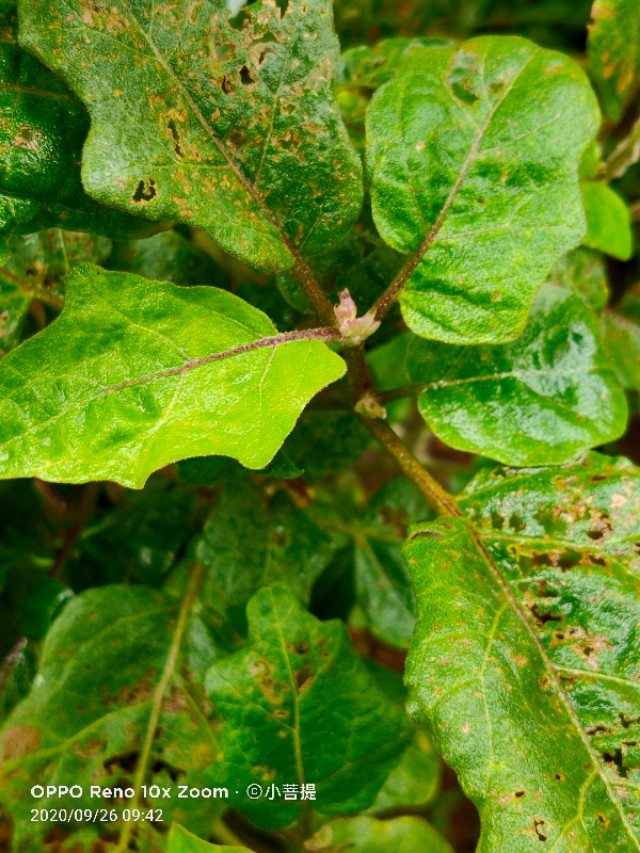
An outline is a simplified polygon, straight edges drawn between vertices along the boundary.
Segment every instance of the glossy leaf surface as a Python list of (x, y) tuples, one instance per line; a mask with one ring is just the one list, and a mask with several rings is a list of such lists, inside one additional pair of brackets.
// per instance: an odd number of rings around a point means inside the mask
[(586, 450), (619, 436), (625, 430), (627, 413), (625, 397), (612, 367), (601, 349), (596, 318), (579, 297), (547, 283), (541, 290), (524, 332), (513, 344), (499, 347), (458, 347), (415, 339), (407, 354), (406, 367), (410, 382), (421, 388), (418, 400), (420, 412), (432, 430), (446, 443), (458, 449), (475, 452), (511, 465), (536, 465), (561, 463), (573, 460)]
[(0, 9), (0, 144), (3, 154), (0, 176), (0, 233), (27, 233), (54, 226), (97, 233), (122, 238), (148, 235), (158, 230), (158, 225), (113, 210), (97, 203), (84, 192), (80, 177), (80, 163), (82, 147), (89, 128), (88, 117), (84, 109), (60, 79), (19, 47), (16, 38), (15, 2), (3, 2)]
[(601, 93), (605, 110), (614, 121), (618, 121), (637, 86), (640, 73), (640, 8), (635, 0), (595, 0), (592, 9), (592, 19), (588, 42), (588, 57), (592, 73)]
[[(266, 789), (271, 783), (277, 786), (311, 784), (316, 785), (316, 800), (307, 804), (323, 814), (356, 812), (370, 805), (410, 737), (410, 728), (399, 707), (390, 705), (351, 646), (345, 626), (338, 621), (320, 622), (304, 611), (285, 584), (274, 584), (259, 591), (248, 604), (249, 641), (246, 648), (212, 667), (206, 679), (207, 692), (222, 716), (222, 747), (229, 770), (229, 788), (245, 789), (252, 781)], [(291, 825), (299, 818), (303, 801), (263, 797), (238, 804), (238, 809), (259, 827), (270, 828)], [(330, 739), (331, 750), (324, 749)]]
[(131, 274), (108, 273), (91, 266), (80, 266), (68, 277), (65, 312), (52, 325), (4, 358), (0, 365), (1, 428), (0, 433), (0, 477), (37, 476), (44, 479), (72, 482), (108, 479), (139, 489), (152, 471), (179, 459), (204, 453), (231, 456), (249, 467), (261, 468), (272, 459), (311, 396), (344, 373), (344, 362), (318, 340), (274, 340), (275, 329), (266, 316), (229, 293), (213, 288), (180, 288), (168, 283), (153, 283)]
[(82, 180), (89, 193), (101, 202), (156, 219), (178, 220), (204, 229), (228, 252), (261, 269), (285, 269), (293, 265), (297, 249), (312, 255), (342, 237), (359, 212), (362, 191), (360, 163), (351, 147), (333, 97), (332, 82), (339, 49), (332, 25), (330, 4), (324, 0), (292, 0), (282, 7), (267, 1), (247, 8), (237, 26), (230, 25), (224, 0), (158, 5), (151, 0), (86, 5), (82, 0), (52, 6), (48, 0), (28, 0), (20, 4), (21, 42), (61, 75), (87, 105), (93, 128), (83, 152)]
[(536, 291), (557, 259), (580, 242), (585, 228), (577, 177), (581, 153), (598, 128), (599, 116), (596, 101), (583, 72), (565, 56), (540, 49), (528, 41), (509, 37), (481, 37), (454, 48), (414, 48), (403, 61), (396, 75), (374, 95), (367, 114), (368, 164), (375, 222), (383, 238), (395, 249), (412, 258), (404, 273), (408, 278), (400, 298), (404, 318), (415, 334), (452, 343), (503, 343), (515, 339), (523, 327)]
[(437, 747), (459, 774), (463, 787), (479, 808), (484, 827), (479, 850), (539, 850), (542, 840), (559, 851), (639, 849), (637, 781), (640, 765), (637, 749), (638, 652), (635, 634), (640, 616), (638, 558), (634, 546), (639, 534), (640, 474), (630, 463), (592, 454), (584, 463), (570, 467), (522, 471), (502, 469), (480, 473), (461, 496), (460, 504), (471, 521), (452, 517), (416, 528), (404, 550), (416, 585), (419, 619), (407, 671), (412, 713), (431, 725)]

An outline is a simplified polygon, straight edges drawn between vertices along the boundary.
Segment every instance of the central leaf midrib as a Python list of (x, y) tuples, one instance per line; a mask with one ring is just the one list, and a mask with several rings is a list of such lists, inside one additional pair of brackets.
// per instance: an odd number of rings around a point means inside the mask
[(183, 82), (178, 78), (141, 23), (132, 12), (130, 17), (135, 21), (139, 31), (151, 50), (157, 61), (170, 79), (180, 91), (205, 131), (237, 177), (261, 208), (272, 226), (278, 231), (286, 247), (295, 260), (299, 258), (298, 254), (285, 231), (267, 204), (265, 199), (258, 189), (245, 174), (204, 116)]
[(560, 700), (563, 704), (571, 721), (589, 756), (598, 776), (605, 787), (611, 802), (618, 812), (622, 823), (630, 839), (635, 843), (636, 849), (640, 850), (640, 840), (636, 837), (614, 792), (612, 783), (604, 772), (575, 710), (561, 685), (561, 681), (539, 637), (525, 614), (507, 582), (503, 577), (483, 543), (481, 533), (470, 520), (465, 519), (467, 527), (491, 573), (497, 581), (512, 608), (535, 645), (546, 672), (551, 681)]

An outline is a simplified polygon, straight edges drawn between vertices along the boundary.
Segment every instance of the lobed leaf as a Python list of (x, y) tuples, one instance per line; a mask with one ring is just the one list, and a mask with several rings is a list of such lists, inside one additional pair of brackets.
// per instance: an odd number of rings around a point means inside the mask
[(400, 708), (388, 703), (351, 646), (345, 625), (338, 621), (320, 622), (303, 610), (294, 595), (284, 583), (275, 583), (258, 591), (248, 604), (249, 642), (244, 649), (212, 666), (206, 678), (207, 692), (222, 716), (222, 748), (228, 768), (230, 789), (245, 789), (249, 783), (270, 786), (313, 784), (317, 787), (315, 802), (264, 797), (239, 804), (238, 809), (260, 828), (288, 827), (299, 819), (305, 803), (322, 814), (354, 813), (370, 805), (412, 734)]
[(402, 62), (395, 76), (375, 93), (367, 114), (367, 158), (374, 218), (381, 236), (395, 249), (410, 257), (398, 283), (405, 283), (399, 298), (406, 323), (418, 335), (457, 344), (506, 343), (519, 336), (537, 290), (557, 259), (580, 242), (585, 228), (577, 176), (582, 151), (598, 129), (598, 106), (584, 73), (567, 57), (515, 37), (481, 37), (450, 48), (413, 48)]
[(539, 850), (541, 841), (554, 851), (603, 850), (636, 850), (640, 848), (638, 723), (637, 710), (640, 700), (639, 663), (636, 635), (640, 618), (637, 541), (639, 537), (640, 471), (625, 460), (613, 460), (594, 454), (573, 467), (518, 471), (500, 468), (481, 472), (460, 497), (460, 505), (469, 518), (449, 518), (415, 528), (404, 550), (416, 585), (419, 619), (407, 667), (412, 713), (430, 724), (438, 750), (458, 773), (464, 790), (478, 806), (484, 827), (478, 850)]
[(155, 219), (175, 219), (204, 229), (222, 248), (257, 268), (273, 270), (291, 267), (299, 251), (311, 255), (340, 240), (358, 215), (362, 198), (361, 168), (341, 121), (331, 88), (339, 51), (327, 0), (288, 0), (286, 7), (271, 0), (255, 3), (242, 12), (238, 22), (230, 22), (224, 0), (158, 5), (152, 0), (132, 3), (121, 0), (71, 0), (62, 6), (45, 0), (20, 2), (20, 42), (61, 75), (83, 100), (91, 116), (92, 128), (83, 152), (82, 177), (88, 192), (101, 202)]
[(88, 117), (84, 109), (60, 79), (19, 47), (16, 38), (16, 2), (3, 0), (0, 9), (0, 141), (3, 153), (3, 164), (0, 176), (0, 233), (28, 233), (55, 226), (71, 230), (81, 230), (122, 238), (148, 235), (158, 231), (158, 225), (108, 208), (97, 203), (84, 192), (80, 177), (80, 163), (82, 147), (89, 128)]
[[(36, 803), (43, 808), (72, 807), (81, 809), (137, 807), (134, 802), (90, 797), (90, 785), (127, 787), (134, 786), (134, 770), (146, 759), (141, 783), (172, 786), (177, 773), (181, 782), (198, 787), (217, 786), (219, 777), (215, 762), (219, 747), (200, 686), (216, 653), (201, 622), (186, 611), (184, 624), (177, 616), (182, 605), (147, 587), (118, 585), (89, 590), (73, 600), (55, 623), (45, 641), (38, 673), (30, 693), (17, 707), (4, 725), (1, 738), (3, 799), (11, 808), (15, 826), (14, 845), (25, 853), (40, 853), (48, 848), (46, 837), (51, 825), (31, 822), (31, 812), (34, 802), (23, 794), (32, 784), (67, 784), (67, 779), (82, 786), (83, 796), (74, 799), (45, 796)], [(206, 833), (223, 803), (173, 797), (162, 802), (164, 821), (178, 820), (196, 832)], [(152, 725), (149, 755), (142, 748)], [(76, 833), (92, 824), (78, 821)], [(146, 807), (158, 807), (158, 802), (148, 801)], [(105, 824), (110, 831), (123, 827)]]
[(204, 287), (182, 288), (124, 273), (111, 273), (83, 264), (69, 275), (65, 310), (53, 324), (4, 358), (0, 364), (0, 478), (34, 476), (73, 483), (108, 479), (139, 489), (153, 471), (173, 461), (201, 454), (217, 454), (234, 457), (247, 467), (262, 468), (272, 459), (313, 394), (345, 373), (344, 361), (319, 341), (281, 338), (266, 316), (228, 292)]
[(247, 602), (260, 588), (276, 581), (283, 581), (303, 601), (308, 603), (313, 584), (334, 555), (336, 543), (305, 511), (295, 507), (285, 494), (279, 493), (270, 500), (258, 489), (245, 484), (238, 484), (233, 489), (227, 489), (206, 519), (203, 530), (193, 545), (193, 555), (207, 570), (200, 598), (215, 620), (243, 631), (246, 626), (244, 612)]
[(455, 347), (445, 344), (414, 339), (407, 353), (406, 367), (409, 380), (420, 388), (418, 403), (423, 418), (438, 437), (456, 449), (479, 453), (511, 465), (547, 465), (571, 461), (589, 449), (619, 436), (625, 431), (627, 416), (626, 399), (613, 368), (601, 349), (596, 318), (579, 297), (564, 289), (548, 284), (540, 291), (524, 333), (513, 344), (497, 347)]

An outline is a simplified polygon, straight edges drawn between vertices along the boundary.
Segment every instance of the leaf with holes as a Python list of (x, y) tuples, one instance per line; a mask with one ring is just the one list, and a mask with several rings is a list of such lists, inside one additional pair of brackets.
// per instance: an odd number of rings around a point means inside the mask
[(621, 435), (625, 430), (627, 415), (626, 399), (613, 368), (600, 347), (597, 319), (580, 298), (569, 291), (547, 283), (541, 290), (524, 332), (513, 344), (496, 347), (459, 347), (415, 338), (407, 354), (406, 367), (409, 379), (419, 390), (419, 409), (426, 422), (440, 439), (454, 448), (478, 453), (511, 465), (537, 465), (561, 463), (574, 460), (587, 450)]
[(89, 123), (85, 110), (60, 79), (19, 47), (16, 38), (16, 2), (4, 0), (0, 5), (0, 146), (3, 158), (0, 180), (0, 233), (28, 233), (54, 226), (123, 238), (148, 235), (158, 230), (158, 225), (108, 208), (97, 203), (86, 194), (81, 183), (79, 163)]
[[(400, 709), (387, 701), (352, 648), (344, 625), (337, 620), (321, 623), (305, 611), (285, 584), (277, 583), (258, 591), (248, 604), (249, 641), (245, 649), (211, 667), (206, 680), (207, 693), (223, 717), (221, 736), (228, 776), (226, 783), (230, 789), (245, 790), (251, 782), (267, 789), (273, 783), (281, 794), (238, 802), (236, 808), (258, 826), (268, 828), (288, 826), (298, 821), (305, 803), (322, 814), (353, 813), (369, 806), (413, 733)], [(283, 800), (284, 785), (315, 785), (315, 800)]]
[(404, 550), (417, 589), (418, 623), (407, 667), (411, 712), (432, 727), (436, 748), (458, 773), (464, 789), (478, 806), (484, 828), (479, 850), (539, 850), (541, 840), (557, 851), (600, 850), (636, 850), (640, 847), (637, 784), (640, 772), (638, 708), (640, 703), (639, 658), (636, 637), (640, 616), (640, 583), (637, 542), (640, 537), (640, 471), (625, 460), (612, 460), (594, 454), (578, 466), (524, 471), (500, 468), (477, 475), (458, 501), (468, 518), (451, 518), (415, 527)]
[(88, 192), (101, 202), (155, 219), (175, 219), (205, 229), (224, 249), (260, 269), (285, 269), (293, 265), (298, 253), (313, 254), (340, 240), (358, 215), (362, 196), (361, 168), (339, 116), (332, 89), (338, 50), (328, 0), (291, 0), (278, 4), (272, 0), (253, 4), (231, 23), (224, 0), (158, 5), (152, 0), (132, 4), (123, 0), (72, 0), (60, 6), (45, 0), (20, 2), (20, 42), (65, 79), (84, 102), (92, 118), (92, 131), (83, 152), (82, 180)]
[(310, 398), (344, 373), (344, 362), (321, 341), (309, 338), (308, 332), (279, 336), (267, 316), (225, 291), (204, 287), (183, 288), (124, 273), (110, 273), (82, 264), (67, 279), (66, 309), (53, 324), (0, 361), (0, 478), (32, 476), (66, 483), (108, 479), (139, 489), (153, 471), (179, 459), (202, 454), (229, 455), (248, 467), (262, 468), (273, 458)]
[[(217, 655), (204, 626), (191, 612), (194, 603), (191, 589), (177, 602), (148, 587), (115, 585), (87, 591), (69, 603), (46, 639), (34, 687), (9, 717), (1, 733), (3, 801), (11, 807), (15, 828), (14, 845), (25, 853), (40, 853), (47, 848), (43, 837), (49, 832), (49, 824), (31, 822), (32, 801), (23, 794), (35, 779), (44, 786), (69, 779), (83, 788), (82, 796), (68, 801), (81, 810), (136, 808), (157, 808), (160, 804), (141, 795), (134, 801), (90, 796), (90, 786), (134, 788), (156, 784), (171, 788), (177, 781), (194, 787), (218, 787), (219, 769), (215, 762), (219, 747), (201, 687), (207, 669)], [(205, 834), (225, 802), (174, 798), (162, 802), (164, 821), (178, 820), (194, 832)], [(59, 808), (67, 803), (51, 795), (38, 799), (39, 808)], [(92, 827), (85, 814), (75, 831)]]
[(374, 219), (383, 239), (409, 259), (394, 285), (408, 326), (418, 335), (453, 343), (505, 343), (518, 337), (539, 287), (558, 258), (581, 241), (585, 228), (578, 182), (578, 167), (583, 150), (596, 132), (599, 118), (597, 104), (584, 73), (567, 57), (513, 37), (480, 37), (455, 48), (414, 48), (403, 61), (396, 75), (374, 95), (367, 114), (368, 163)]
[(591, 71), (600, 91), (605, 111), (615, 121), (619, 120), (637, 87), (640, 74), (640, 7), (635, 0), (595, 0), (592, 9), (592, 19), (588, 41), (588, 57)]

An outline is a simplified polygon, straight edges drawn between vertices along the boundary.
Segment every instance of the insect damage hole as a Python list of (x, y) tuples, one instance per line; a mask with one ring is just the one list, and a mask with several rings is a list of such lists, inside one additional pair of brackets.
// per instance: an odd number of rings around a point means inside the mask
[(533, 818), (533, 827), (536, 834), (539, 840), (543, 842), (547, 840), (547, 837), (542, 830), (543, 825), (544, 826), (545, 820)]
[(147, 203), (156, 198), (158, 194), (156, 181), (152, 178), (148, 177), (147, 180), (140, 180), (132, 197), (132, 201), (136, 203)]

